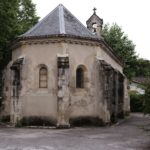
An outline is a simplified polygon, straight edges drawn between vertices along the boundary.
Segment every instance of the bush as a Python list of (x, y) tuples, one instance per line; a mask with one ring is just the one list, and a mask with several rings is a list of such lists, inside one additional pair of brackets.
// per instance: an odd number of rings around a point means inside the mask
[(131, 92), (130, 93), (130, 106), (131, 112), (143, 112), (143, 104), (144, 100), (143, 99), (143, 95), (141, 95), (134, 91), (133, 91)]
[(144, 98), (144, 114), (150, 114), (150, 84), (146, 86), (146, 88)]

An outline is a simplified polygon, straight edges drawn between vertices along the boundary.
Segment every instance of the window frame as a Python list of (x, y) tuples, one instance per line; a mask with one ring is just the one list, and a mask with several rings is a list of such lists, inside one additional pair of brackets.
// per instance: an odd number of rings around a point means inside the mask
[(76, 73), (76, 88), (80, 89), (84, 89), (85, 85), (85, 71), (83, 67), (79, 66), (78, 68), (77, 66)]
[[(39, 73), (39, 88), (48, 88), (48, 72), (47, 67), (43, 66), (41, 68), (40, 66)], [(42, 84), (43, 82), (45, 85), (44, 87)], [(45, 79), (42, 79), (42, 77), (45, 77)], [(44, 69), (45, 72), (43, 72)]]

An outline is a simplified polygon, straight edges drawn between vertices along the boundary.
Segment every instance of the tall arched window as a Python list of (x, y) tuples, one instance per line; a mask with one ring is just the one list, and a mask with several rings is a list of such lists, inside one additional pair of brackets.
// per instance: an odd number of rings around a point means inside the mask
[(93, 23), (92, 25), (93, 31), (93, 33), (96, 33), (97, 29), (97, 23)]
[(39, 88), (47, 88), (47, 84), (48, 80), (47, 82), (48, 78), (48, 75), (47, 68), (43, 66), (43, 67), (40, 68), (39, 73)]
[(76, 88), (84, 88), (84, 71), (82, 67), (78, 67), (76, 71)]

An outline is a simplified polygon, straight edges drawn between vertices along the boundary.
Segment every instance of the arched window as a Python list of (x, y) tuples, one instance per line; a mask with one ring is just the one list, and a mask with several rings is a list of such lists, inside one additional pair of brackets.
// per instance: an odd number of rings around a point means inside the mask
[(97, 23), (93, 23), (92, 25), (93, 29), (93, 33), (96, 33), (97, 29)]
[(84, 71), (82, 67), (78, 67), (76, 71), (76, 88), (84, 88)]
[(48, 78), (47, 80), (48, 76), (47, 68), (43, 66), (43, 67), (40, 68), (39, 73), (39, 88), (47, 88), (47, 84), (48, 80), (47, 82)]

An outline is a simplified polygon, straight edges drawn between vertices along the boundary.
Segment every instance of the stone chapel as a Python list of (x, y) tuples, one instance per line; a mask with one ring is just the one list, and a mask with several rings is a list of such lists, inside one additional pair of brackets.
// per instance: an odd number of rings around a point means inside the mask
[(76, 122), (82, 123), (85, 120), (95, 122), (98, 124), (106, 124), (116, 122), (118, 118), (123, 116), (130, 111), (127, 87), (127, 80), (123, 72), (123, 63), (105, 41), (101, 34), (103, 24), (103, 20), (97, 15), (95, 8), (93, 15), (86, 21), (87, 28), (67, 9), (61, 4), (60, 4), (43, 19), (28, 31), (18, 37), (12, 46), (12, 59), (4, 71), (3, 79), (4, 83), (3, 95), (4, 99), (4, 109), (1, 115), (4, 116), (10, 116), (10, 120), (14, 125), (21, 121), (28, 123), (37, 120), (44, 120), (59, 128), (67, 128)]

